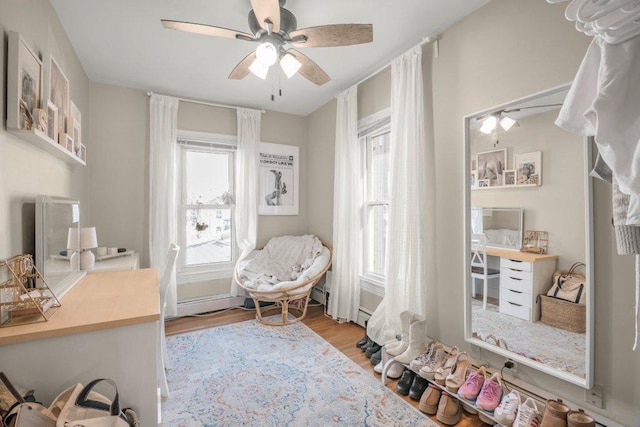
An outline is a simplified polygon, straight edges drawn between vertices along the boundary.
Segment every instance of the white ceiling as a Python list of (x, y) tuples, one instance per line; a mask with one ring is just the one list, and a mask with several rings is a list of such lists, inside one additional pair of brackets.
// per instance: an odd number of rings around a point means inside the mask
[[(246, 17), (251, 8), (249, 0), (51, 0), (90, 80), (99, 82), (226, 104), (258, 108), (301, 115), (308, 115), (343, 90), (380, 68), (427, 36), (433, 36), (487, 2), (483, 0), (289, 0), (284, 6), (297, 17), (298, 28), (341, 23), (373, 23), (374, 42), (369, 44), (343, 47), (300, 49), (326, 71), (332, 80), (320, 88), (298, 75), (288, 79), (281, 73), (275, 72), (279, 67), (272, 67), (266, 81), (251, 74), (239, 82), (226, 79), (236, 64), (256, 47), (255, 43), (180, 32), (162, 28), (160, 19), (181, 20), (219, 26), (250, 33)], [(278, 96), (278, 87), (282, 88), (282, 96)], [(277, 96), (271, 101), (272, 92)]]

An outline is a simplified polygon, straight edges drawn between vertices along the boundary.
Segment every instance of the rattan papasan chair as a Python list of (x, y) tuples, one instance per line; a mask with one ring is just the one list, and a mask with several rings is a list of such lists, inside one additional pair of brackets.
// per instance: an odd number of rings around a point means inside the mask
[[(253, 298), (256, 310), (256, 317), (259, 322), (269, 325), (287, 325), (301, 320), (305, 317), (312, 289), (332, 264), (332, 247), (311, 234), (302, 236), (285, 236), (273, 238), (260, 250), (256, 250), (237, 264), (234, 270), (234, 281)], [(280, 313), (280, 320), (269, 320), (264, 317)], [(261, 307), (261, 302), (271, 302), (276, 304)], [(290, 311), (293, 317), (289, 318)]]

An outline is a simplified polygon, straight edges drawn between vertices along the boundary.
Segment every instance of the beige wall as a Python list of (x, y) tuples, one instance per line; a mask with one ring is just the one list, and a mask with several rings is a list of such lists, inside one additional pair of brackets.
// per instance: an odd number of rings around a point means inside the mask
[[(125, 247), (141, 252), (141, 263), (143, 267), (149, 265), (148, 244), (148, 207), (149, 101), (144, 91), (102, 84), (92, 83), (91, 88), (91, 100), (94, 122), (90, 155), (99, 159), (90, 169), (90, 220), (97, 228), (100, 245)], [(267, 111), (262, 117), (262, 141), (300, 146), (300, 193), (299, 216), (260, 216), (258, 223), (258, 245), (262, 247), (271, 237), (287, 234), (304, 234), (307, 229), (307, 119), (301, 116)], [(178, 129), (229, 135), (236, 135), (237, 125), (235, 110), (185, 102), (180, 102), (178, 110)], [(177, 299), (182, 300), (229, 293), (230, 278), (179, 285)]]
[[(564, 19), (564, 3), (552, 5), (542, 1), (520, 0), (494, 0), (443, 32), (438, 58), (433, 58), (433, 93), (425, 93), (427, 102), (433, 101), (436, 162), (437, 285), (433, 291), (428, 313), (429, 334), (451, 345), (458, 345), (470, 352), (471, 347), (464, 343), (463, 316), (463, 184), (462, 173), (463, 139), (462, 118), (467, 115), (571, 81), (591, 40), (574, 29), (573, 24)], [(632, 352), (634, 284), (633, 258), (615, 255), (611, 223), (610, 190), (605, 184), (594, 182), (595, 261), (596, 325), (595, 338), (595, 382), (604, 386), (605, 409), (591, 408), (583, 402), (585, 390), (523, 366), (519, 366), (519, 376), (524, 380), (561, 395), (593, 412), (597, 412), (625, 425), (639, 425), (640, 389), (636, 386), (640, 380), (640, 352)], [(310, 141), (323, 144), (324, 149), (333, 152), (335, 128), (324, 128), (329, 110), (335, 115), (335, 102), (331, 102), (309, 116)], [(317, 194), (331, 196), (310, 202), (310, 210), (332, 202), (333, 180), (325, 180), (325, 188), (317, 188)], [(309, 232), (331, 230), (331, 217), (309, 217)], [(383, 93), (385, 88), (359, 86), (359, 100), (376, 98), (369, 91)], [(473, 354), (500, 366), (504, 360), (484, 352)], [(309, 165), (311, 185), (320, 186), (317, 182), (319, 165)], [(375, 112), (375, 108), (363, 106), (369, 112)], [(362, 302), (376, 302), (367, 297)]]
[[(6, 109), (6, 98), (7, 40), (9, 31), (18, 31), (27, 43), (42, 59), (47, 60), (49, 52), (55, 58), (70, 82), (70, 97), (82, 113), (83, 131), (89, 131), (91, 127), (89, 96), (89, 81), (49, 1), (45, 0), (2, 0), (0, 4), (0, 31), (3, 36), (0, 46), (0, 72), (3, 83), (0, 87), (0, 115), (3, 125), (0, 130), (0, 258), (34, 250), (34, 197), (41, 194), (76, 198), (80, 199), (82, 208), (86, 208), (87, 168), (80, 166), (72, 166), (6, 131), (5, 127)], [(85, 138), (83, 142), (90, 148), (93, 143)], [(89, 164), (96, 159), (89, 156), (87, 160)], [(86, 225), (86, 214), (80, 220)]]

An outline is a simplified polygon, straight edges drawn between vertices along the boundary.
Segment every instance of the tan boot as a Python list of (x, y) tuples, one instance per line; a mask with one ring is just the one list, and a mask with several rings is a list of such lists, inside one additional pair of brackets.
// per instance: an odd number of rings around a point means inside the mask
[(595, 427), (595, 420), (591, 417), (585, 413), (583, 409), (579, 409), (578, 411), (570, 411), (567, 417), (568, 427)]
[(447, 425), (454, 425), (458, 423), (461, 419), (462, 413), (462, 407), (460, 401), (456, 398), (452, 396), (445, 392), (443, 392), (438, 406), (438, 410), (436, 416), (437, 420)]
[(555, 400), (547, 400), (543, 417), (540, 427), (567, 427), (567, 416), (570, 410), (570, 409), (567, 405), (563, 403), (561, 399)]
[(420, 399), (418, 407), (420, 411), (430, 415), (435, 415), (438, 410), (438, 406), (441, 396), (441, 390), (437, 388), (433, 385), (431, 383), (422, 395)]

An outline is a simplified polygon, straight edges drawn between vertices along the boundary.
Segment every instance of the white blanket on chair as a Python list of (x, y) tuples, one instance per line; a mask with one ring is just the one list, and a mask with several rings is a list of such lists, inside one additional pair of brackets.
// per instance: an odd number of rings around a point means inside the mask
[(311, 234), (302, 236), (287, 236), (272, 238), (262, 250), (256, 252), (255, 256), (239, 266), (240, 277), (244, 284), (254, 289), (261, 284), (269, 284), (273, 285), (280, 282), (296, 281), (313, 263), (316, 258), (323, 252), (324, 247), (319, 239)]

